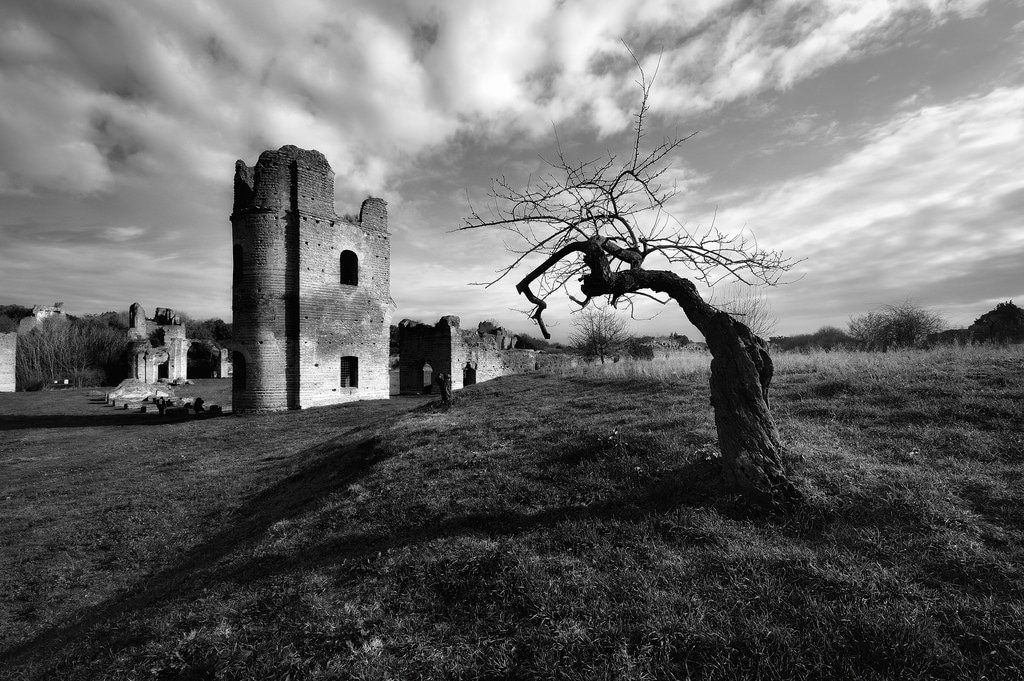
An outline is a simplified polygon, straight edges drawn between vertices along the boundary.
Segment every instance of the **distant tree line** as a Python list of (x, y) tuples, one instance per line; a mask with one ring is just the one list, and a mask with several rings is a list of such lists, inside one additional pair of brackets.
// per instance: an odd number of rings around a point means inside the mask
[(829, 351), (845, 349), (852, 349), (856, 347), (856, 342), (847, 332), (834, 326), (824, 326), (814, 332), (807, 334), (800, 334), (784, 337), (773, 337), (771, 343), (773, 349), (781, 351), (800, 351), (805, 352), (813, 350), (822, 350)]
[(886, 351), (892, 349), (915, 347), (929, 347), (941, 344), (998, 343), (1024, 343), (1024, 311), (1010, 301), (1000, 303), (992, 310), (979, 317), (969, 328), (944, 330), (945, 322), (940, 315), (910, 301), (905, 301), (899, 304), (883, 306), (868, 313), (852, 317), (846, 331), (833, 326), (824, 326), (814, 333), (772, 338), (773, 349), (784, 351), (837, 350), (842, 349)]
[(906, 299), (900, 304), (886, 305), (862, 315), (851, 317), (846, 331), (833, 326), (823, 326), (814, 333), (772, 338), (772, 345), (776, 350), (787, 351), (833, 350), (850, 349), (887, 351), (893, 349), (921, 346), (925, 344), (929, 336), (942, 330), (944, 323), (942, 316)]
[(203, 320), (195, 320), (187, 315), (178, 313), (186, 327), (186, 337), (191, 340), (210, 340), (222, 345), (230, 341), (232, 336), (232, 324), (225, 322), (221, 319), (215, 318)]

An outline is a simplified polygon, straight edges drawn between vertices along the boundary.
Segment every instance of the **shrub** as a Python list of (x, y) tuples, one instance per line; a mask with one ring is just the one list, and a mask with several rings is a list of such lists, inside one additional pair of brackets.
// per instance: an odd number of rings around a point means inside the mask
[(653, 360), (655, 356), (654, 348), (650, 344), (646, 343), (641, 339), (635, 338), (630, 338), (625, 345), (625, 353), (630, 359), (649, 361)]
[(924, 308), (909, 299), (897, 305), (887, 305), (861, 316), (851, 318), (849, 325), (849, 335), (859, 343), (868, 349), (880, 349), (885, 351), (891, 348), (911, 347), (924, 343), (928, 335), (942, 330), (944, 322), (940, 315)]
[(57, 380), (69, 379), (78, 387), (108, 383), (121, 374), (127, 362), (129, 343), (126, 333), (101, 321), (85, 319), (67, 319), (62, 316), (47, 318), (34, 329), (19, 336), (16, 363), (16, 382), (20, 390), (36, 390)]

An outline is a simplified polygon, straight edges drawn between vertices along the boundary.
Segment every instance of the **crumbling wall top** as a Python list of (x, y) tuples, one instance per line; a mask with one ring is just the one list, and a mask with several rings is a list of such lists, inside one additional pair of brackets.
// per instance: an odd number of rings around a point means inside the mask
[(292, 145), (286, 145), (275, 151), (268, 150), (261, 153), (254, 167), (249, 167), (241, 159), (235, 162), (233, 213), (246, 211), (283, 211), (297, 209), (303, 212), (334, 219), (334, 173), (324, 155), (320, 151), (302, 149)]
[(140, 303), (134, 302), (129, 309), (129, 327), (134, 330), (145, 332), (146, 324), (146, 319), (145, 312)]
[(361, 206), (359, 217), (360, 226), (377, 231), (384, 232), (388, 232), (388, 224), (387, 203), (382, 198), (371, 197), (364, 200)]
[(172, 325), (182, 325), (182, 322), (179, 316), (175, 314), (173, 308), (167, 308), (157, 307), (153, 319), (154, 322), (161, 326)]

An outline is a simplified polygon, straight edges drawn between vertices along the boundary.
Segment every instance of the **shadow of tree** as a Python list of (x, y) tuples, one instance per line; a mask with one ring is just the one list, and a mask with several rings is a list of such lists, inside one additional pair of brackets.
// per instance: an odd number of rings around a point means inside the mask
[(296, 458), (310, 457), (311, 461), (305, 468), (255, 495), (234, 513), (236, 522), (183, 553), (177, 564), (140, 579), (135, 587), (93, 606), (83, 609), (74, 620), (65, 625), (45, 630), (25, 641), (0, 652), (0, 663), (12, 663), (59, 648), (96, 625), (128, 611), (141, 609), (173, 594), (177, 597), (197, 593), (202, 587), (194, 578), (245, 543), (259, 538), (273, 523), (296, 516), (312, 507), (336, 490), (348, 486), (384, 456), (373, 438), (352, 443), (343, 435), (297, 454)]
[[(102, 623), (133, 611), (140, 611), (167, 598), (188, 599), (217, 582), (237, 583), (265, 578), (300, 567), (306, 569), (326, 566), (392, 549), (418, 545), (440, 538), (473, 535), (512, 536), (577, 519), (635, 519), (652, 514), (664, 514), (679, 506), (713, 506), (728, 514), (734, 509), (722, 489), (719, 463), (703, 459), (686, 465), (644, 489), (587, 505), (555, 507), (528, 514), (505, 510), (488, 513), (473, 513), (427, 523), (413, 521), (389, 533), (355, 533), (332, 538), (291, 553), (264, 555), (248, 560), (222, 561), (246, 543), (256, 542), (271, 525), (313, 510), (331, 494), (350, 485), (391, 454), (373, 438), (350, 443), (344, 435), (295, 455), (311, 459), (305, 468), (255, 495), (234, 513), (235, 522), (184, 553), (176, 564), (139, 580), (134, 588), (81, 611), (73, 621), (44, 631), (0, 653), (0, 662), (9, 664), (39, 657), (58, 649)], [(133, 645), (131, 632), (117, 632), (103, 644), (112, 649)], [(429, 402), (416, 410), (431, 410)]]
[(571, 521), (594, 519), (605, 520), (636, 520), (649, 515), (667, 514), (679, 507), (714, 507), (726, 515), (743, 514), (743, 506), (735, 507), (722, 488), (720, 466), (717, 462), (702, 460), (686, 465), (653, 484), (635, 492), (584, 505), (554, 507), (531, 513), (523, 513), (507, 510), (491, 513), (473, 513), (449, 518), (440, 522), (412, 523), (392, 533), (356, 533), (342, 536), (287, 554), (272, 554), (235, 566), (214, 578), (232, 580), (243, 575), (247, 579), (261, 579), (299, 567), (312, 568), (327, 566), (347, 560), (364, 558), (384, 551), (409, 547), (443, 538), (477, 535), (490, 537), (513, 536)]
[(82, 428), (116, 426), (156, 426), (193, 420), (197, 418), (208, 418), (212, 416), (178, 415), (159, 415), (154, 406), (151, 412), (144, 413), (128, 411), (120, 411), (95, 415), (0, 415), (0, 431), (43, 428)]

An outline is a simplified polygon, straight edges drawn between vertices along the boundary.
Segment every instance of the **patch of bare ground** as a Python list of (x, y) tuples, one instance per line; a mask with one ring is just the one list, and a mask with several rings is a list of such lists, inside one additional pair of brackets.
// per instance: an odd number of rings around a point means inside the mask
[[(6, 678), (218, 678), (765, 679), (1018, 678), (1024, 676), (1023, 481), (1024, 355), (1020, 349), (965, 349), (927, 353), (779, 357), (773, 400), (794, 475), (810, 502), (796, 513), (771, 513), (750, 506), (718, 489), (715, 435), (704, 372), (698, 367), (651, 363), (590, 368), (579, 374), (508, 377), (465, 389), (446, 412), (414, 397), (297, 412), (143, 426), (121, 423), (16, 426), (0, 419), (1, 593), (0, 666)], [(52, 395), (48, 413), (81, 408), (80, 416), (109, 414), (81, 394)]]

